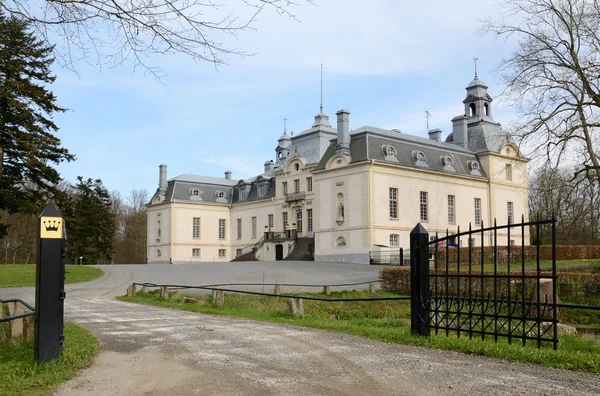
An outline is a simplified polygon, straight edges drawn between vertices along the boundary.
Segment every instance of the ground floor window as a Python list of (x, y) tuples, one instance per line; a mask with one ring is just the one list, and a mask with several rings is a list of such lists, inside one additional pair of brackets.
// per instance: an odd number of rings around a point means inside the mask
[(390, 234), (390, 242), (389, 246), (392, 247), (398, 247), (399, 245), (399, 235), (397, 234)]
[(312, 232), (313, 230), (313, 210), (311, 209), (307, 209), (307, 230), (308, 232)]
[(218, 256), (221, 257), (226, 257), (226, 249), (219, 249), (218, 252)]
[(302, 210), (298, 210), (296, 213), (297, 231), (298, 233), (302, 233), (303, 222), (302, 215)]
[(200, 257), (201, 252), (200, 248), (193, 248), (192, 251), (192, 256), (195, 257)]

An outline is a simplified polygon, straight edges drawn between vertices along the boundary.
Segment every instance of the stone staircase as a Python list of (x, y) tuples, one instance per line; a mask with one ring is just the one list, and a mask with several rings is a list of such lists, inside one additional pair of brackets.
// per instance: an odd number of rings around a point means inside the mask
[(294, 247), (292, 251), (284, 260), (291, 261), (314, 261), (314, 238), (298, 238), (295, 243)]

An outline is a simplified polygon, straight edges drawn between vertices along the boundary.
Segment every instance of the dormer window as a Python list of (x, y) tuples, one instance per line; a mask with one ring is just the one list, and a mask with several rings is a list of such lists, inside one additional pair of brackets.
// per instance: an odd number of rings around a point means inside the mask
[(239, 200), (245, 200), (246, 198), (246, 193), (244, 188), (240, 188), (239, 193)]
[(397, 152), (394, 146), (392, 145), (383, 145), (382, 147), (382, 151), (384, 155), (384, 159), (388, 161), (398, 162), (397, 156)]
[(190, 188), (190, 200), (197, 201), (202, 201), (203, 199), (202, 197), (203, 191), (200, 190), (196, 188), (192, 188), (191, 190)]
[(216, 195), (218, 199), (224, 199), (225, 197), (225, 192), (220, 190), (216, 192)]
[(427, 162), (426, 163), (427, 159), (426, 156), (424, 152), (420, 150), (415, 150), (412, 152), (413, 158), (415, 161), (415, 165), (421, 167), (428, 167)]
[(476, 107), (474, 103), (471, 103), (469, 106), (470, 114), (468, 115), (472, 117), (476, 115)]

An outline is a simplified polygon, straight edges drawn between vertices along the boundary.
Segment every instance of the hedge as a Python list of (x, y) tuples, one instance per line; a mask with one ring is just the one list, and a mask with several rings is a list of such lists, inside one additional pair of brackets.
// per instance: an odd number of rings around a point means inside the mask
[[(600, 297), (600, 274), (569, 272), (557, 272), (558, 280), (557, 293), (560, 298), (582, 298), (587, 299)], [(384, 268), (380, 270), (381, 288), (386, 291), (410, 294), (410, 268), (404, 267), (398, 268)], [(449, 270), (448, 293), (456, 296), (458, 289), (462, 295), (469, 292), (469, 279), (461, 276), (459, 284), (456, 270)], [(497, 271), (496, 294), (499, 297), (503, 296), (508, 297), (508, 284), (507, 271)], [(520, 298), (522, 290), (520, 272), (511, 271), (511, 295), (515, 298)], [(534, 279), (525, 279), (525, 291), (526, 299), (535, 298), (537, 291), (537, 285)], [(489, 295), (493, 297), (494, 289), (494, 278), (484, 278), (484, 292), (485, 298)], [(481, 278), (471, 278), (471, 291), (473, 295), (481, 296)], [(446, 293), (446, 277), (438, 277), (438, 293)], [(432, 290), (435, 286), (435, 277), (431, 275), (430, 279)], [(526, 271), (525, 275), (535, 275), (537, 271)], [(550, 276), (551, 272), (542, 270), (541, 275)], [(447, 273), (439, 268), (438, 275), (444, 275)], [(467, 275), (468, 271), (461, 270), (459, 275)], [(483, 271), (487, 275), (493, 275), (494, 271)], [(435, 270), (431, 269), (430, 274), (434, 275)], [(479, 270), (472, 273), (481, 273)]]
[[(600, 259), (600, 245), (556, 245), (556, 260)], [(469, 250), (471, 250), (471, 265), (481, 265), (481, 247), (466, 247), (458, 248), (448, 247), (448, 261), (452, 264), (457, 264), (458, 253), (460, 250), (460, 264), (468, 264), (469, 256)], [(510, 253), (511, 262), (517, 263), (522, 261), (522, 246), (510, 246)], [(525, 261), (536, 261), (537, 253), (537, 245), (524, 246)], [(540, 260), (552, 260), (552, 245), (541, 245), (539, 248)], [(506, 263), (508, 260), (508, 246), (501, 246), (497, 248), (497, 257), (498, 263)], [(494, 247), (483, 247), (484, 260), (484, 264), (490, 264), (494, 263)], [(437, 253), (438, 263), (445, 263), (446, 257), (446, 247), (439, 247)], [(433, 253), (434, 249), (430, 248)]]

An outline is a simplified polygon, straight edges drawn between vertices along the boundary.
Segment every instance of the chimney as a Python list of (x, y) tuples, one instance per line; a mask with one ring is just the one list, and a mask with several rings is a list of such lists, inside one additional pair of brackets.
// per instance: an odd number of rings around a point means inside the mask
[(349, 148), (350, 144), (349, 121), (349, 117), (350, 111), (343, 109), (336, 112), (337, 118), (337, 137), (336, 154), (345, 155), (349, 156), (350, 154)]
[(467, 118), (466, 114), (461, 116), (457, 116), (452, 119), (453, 129), (453, 143), (457, 145), (461, 146), (468, 149), (468, 139)]
[(231, 180), (231, 178), (232, 172), (230, 171), (226, 171), (225, 173), (225, 177), (227, 180)]
[(441, 142), (441, 138), (442, 130), (440, 129), (433, 129), (428, 131), (429, 137), (432, 140), (434, 140), (438, 142)]
[(270, 161), (266, 161), (264, 164), (264, 171), (265, 173), (271, 171), (274, 167), (274, 163), (271, 159)]
[(159, 190), (163, 196), (166, 192), (167, 188), (167, 165), (163, 164), (162, 163), (159, 167)]

